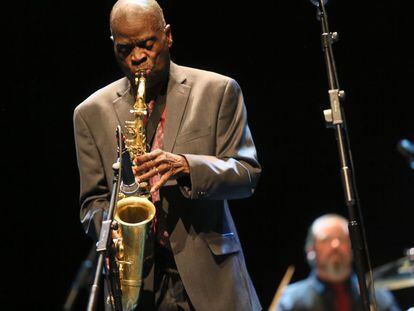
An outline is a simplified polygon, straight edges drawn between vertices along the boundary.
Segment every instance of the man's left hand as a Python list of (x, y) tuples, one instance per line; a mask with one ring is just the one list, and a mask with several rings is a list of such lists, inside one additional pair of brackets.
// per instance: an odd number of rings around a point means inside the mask
[(136, 165), (133, 170), (138, 183), (149, 180), (153, 176), (159, 175), (160, 177), (159, 181), (152, 186), (150, 191), (154, 192), (158, 190), (170, 179), (176, 179), (185, 175), (189, 175), (190, 171), (188, 163), (184, 156), (171, 153), (158, 149), (151, 152), (135, 158), (134, 162)]

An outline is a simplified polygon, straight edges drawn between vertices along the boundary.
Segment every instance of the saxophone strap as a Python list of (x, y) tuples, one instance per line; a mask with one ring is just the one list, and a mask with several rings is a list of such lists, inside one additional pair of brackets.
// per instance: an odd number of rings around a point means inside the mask
[(152, 145), (155, 134), (156, 131), (162, 115), (165, 109), (166, 103), (166, 94), (161, 94), (157, 96), (157, 97), (154, 104), (153, 110), (149, 116), (148, 121), (146, 125), (146, 135), (147, 141), (150, 147)]

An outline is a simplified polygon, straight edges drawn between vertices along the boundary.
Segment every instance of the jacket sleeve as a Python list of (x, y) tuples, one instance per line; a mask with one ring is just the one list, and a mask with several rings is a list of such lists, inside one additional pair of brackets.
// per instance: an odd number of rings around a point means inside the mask
[(101, 223), (105, 213), (109, 206), (109, 198), (110, 194), (105, 177), (103, 165), (100, 154), (87, 124), (81, 114), (81, 111), (77, 108), (74, 113), (74, 131), (77, 159), (80, 177), (80, 219), (86, 233), (91, 237), (96, 239), (100, 231)]
[(224, 89), (217, 118), (216, 141), (216, 152), (215, 156), (188, 154), (183, 154), (189, 163), (190, 171), (190, 186), (185, 186), (181, 187), (182, 192), (187, 198), (196, 199), (210, 199), (215, 200), (244, 198), (253, 194), (261, 172), (261, 168), (258, 162), (255, 148), (252, 136), (247, 123), (247, 115), (242, 93), (240, 88), (235, 80), (229, 79)]

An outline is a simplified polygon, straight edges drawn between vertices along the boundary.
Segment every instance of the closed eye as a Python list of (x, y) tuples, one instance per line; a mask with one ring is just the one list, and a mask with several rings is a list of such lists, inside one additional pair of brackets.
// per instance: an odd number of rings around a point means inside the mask
[(148, 49), (146, 50), (151, 50), (153, 47), (155, 43), (155, 40), (153, 38), (149, 38), (149, 39), (144, 40), (138, 43), (137, 46), (139, 46), (141, 48)]
[(118, 44), (117, 43), (116, 48), (118, 52), (119, 53), (126, 56), (127, 55), (133, 50), (133, 45), (129, 44)]

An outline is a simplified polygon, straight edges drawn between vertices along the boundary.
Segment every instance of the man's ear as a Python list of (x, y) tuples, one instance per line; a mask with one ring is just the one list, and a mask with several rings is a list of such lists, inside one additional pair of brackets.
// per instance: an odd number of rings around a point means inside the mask
[(313, 268), (316, 264), (316, 254), (313, 248), (312, 248), (308, 250), (306, 254), (306, 258), (309, 265), (309, 266)]
[(164, 29), (165, 34), (167, 37), (168, 46), (171, 47), (173, 43), (171, 28), (172, 27), (168, 24), (167, 24)]

